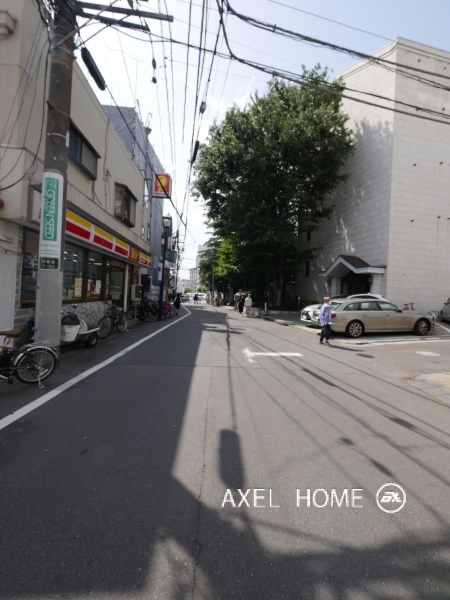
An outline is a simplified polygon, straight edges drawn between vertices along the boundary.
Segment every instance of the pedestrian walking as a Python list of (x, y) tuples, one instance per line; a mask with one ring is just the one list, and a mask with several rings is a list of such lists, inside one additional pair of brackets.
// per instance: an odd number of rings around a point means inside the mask
[(331, 318), (331, 310), (329, 305), (330, 303), (330, 297), (324, 297), (323, 302), (324, 302), (320, 309), (319, 315), (317, 320), (318, 324), (322, 326), (322, 329), (320, 337), (320, 342), (322, 345), (325, 337), (325, 343), (329, 345), (329, 341), (331, 334), (331, 328), (330, 324)]
[(252, 299), (250, 294), (249, 293), (247, 297), (245, 300), (246, 316), (249, 317), (251, 313), (252, 303)]
[(181, 304), (181, 298), (180, 293), (177, 293), (173, 304), (176, 311), (176, 316), (178, 316), (178, 312)]
[(198, 304), (198, 295), (196, 292), (193, 299), (195, 301), (193, 302)]
[(243, 296), (242, 295), (239, 297), (238, 306), (239, 314), (242, 316), (244, 308), (244, 304), (245, 300)]

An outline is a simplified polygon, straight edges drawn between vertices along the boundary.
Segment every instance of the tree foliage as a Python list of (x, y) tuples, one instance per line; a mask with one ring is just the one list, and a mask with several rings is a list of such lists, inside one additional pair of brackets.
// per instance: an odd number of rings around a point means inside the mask
[[(242, 110), (235, 106), (229, 110), (221, 123), (211, 127), (207, 143), (201, 146), (195, 170), (196, 175), (194, 192), (206, 202), (208, 224), (214, 231), (217, 250), (217, 273), (232, 285), (233, 278), (242, 280), (242, 273), (248, 274), (256, 285), (263, 285), (268, 292), (271, 304), (280, 304), (284, 284), (293, 280), (298, 262), (313, 257), (313, 251), (303, 251), (297, 242), (302, 231), (317, 229), (321, 221), (329, 216), (332, 210), (326, 201), (328, 196), (339, 183), (348, 177), (341, 169), (352, 151), (351, 133), (345, 126), (348, 117), (341, 112), (341, 98), (316, 90), (272, 79), (264, 96), (255, 95), (249, 105)], [(303, 72), (319, 86), (328, 80), (328, 71), (317, 67), (310, 72)], [(343, 85), (339, 80), (333, 83), (334, 90), (342, 93)]]

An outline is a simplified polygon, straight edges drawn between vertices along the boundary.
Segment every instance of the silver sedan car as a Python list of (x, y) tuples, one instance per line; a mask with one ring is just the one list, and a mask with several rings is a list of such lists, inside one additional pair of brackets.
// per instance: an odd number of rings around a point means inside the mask
[[(360, 300), (348, 299), (334, 301), (330, 304), (331, 312), (331, 327), (332, 331), (344, 333), (349, 337), (358, 338), (365, 332), (413, 332), (417, 335), (425, 336), (430, 330), (435, 330), (435, 315), (400, 309), (396, 305), (384, 300)], [(312, 316), (312, 323), (316, 324), (319, 310), (315, 310)]]

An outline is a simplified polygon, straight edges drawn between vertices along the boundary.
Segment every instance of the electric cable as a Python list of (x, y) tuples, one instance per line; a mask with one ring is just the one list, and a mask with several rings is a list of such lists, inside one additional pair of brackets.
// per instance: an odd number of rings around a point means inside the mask
[(189, 12), (188, 35), (188, 43), (186, 61), (186, 73), (184, 95), (183, 120), (182, 133), (182, 144), (184, 144), (185, 122), (186, 113), (187, 95), (187, 90), (189, 67), (189, 52), (190, 48), (189, 44), (190, 40), (191, 25), (192, 11), (192, 0), (190, 0)]
[[(308, 82), (306, 77), (296, 74), (292, 74), (250, 61), (237, 57), (232, 51), (229, 44), (226, 32), (223, 22), (222, 13), (221, 16), (222, 29), (228, 50), (233, 59), (273, 76), (283, 78), (316, 90), (321, 91), (326, 93), (383, 109), (413, 117), (448, 125), (450, 122), (445, 120), (447, 117), (435, 111), (418, 106), (412, 105), (407, 105), (412, 108), (430, 113), (439, 114), (442, 120), (434, 119), (405, 111), (392, 107), (382, 106), (369, 101), (349, 96), (341, 91), (336, 91), (326, 87), (321, 86)], [(397, 104), (397, 100), (389, 98), (384, 99)], [(357, 93), (376, 95), (366, 92), (362, 92), (358, 91)], [(228, 4), (227, 0), (224, 1)]]
[[(226, 6), (228, 11), (239, 19), (257, 28), (292, 39), (297, 39), (310, 44), (329, 48), (335, 51), (341, 52), (379, 65), (389, 69), (408, 77), (429, 85), (450, 91), (450, 87), (441, 85), (433, 81), (408, 72), (413, 71), (417, 73), (425, 74), (449, 80), (450, 76), (441, 74), (399, 63), (378, 57), (337, 45), (292, 31), (285, 29), (273, 24), (265, 23), (254, 18), (239, 13), (232, 8), (228, 0), (224, 0)], [(399, 69), (407, 69), (407, 71), (402, 71)]]
[[(180, 215), (176, 207), (171, 198), (167, 192), (159, 177), (148, 158), (146, 152), (142, 148), (137, 139), (134, 131), (130, 127), (128, 122), (120, 107), (117, 103), (110, 89), (106, 86), (110, 95), (112, 100), (117, 108), (125, 124), (137, 146), (145, 157), (147, 165), (149, 166), (153, 174), (156, 178), (160, 184), (165, 194), (165, 197), (167, 197), (178, 215)], [(184, 221), (180, 218), (181, 222), (185, 225)]]
[(317, 14), (282, 3), (276, 0), (266, 0), (269, 2), (309, 15), (320, 19), (325, 20), (356, 31), (369, 35), (391, 42), (394, 41), (389, 38), (355, 27), (349, 25)]

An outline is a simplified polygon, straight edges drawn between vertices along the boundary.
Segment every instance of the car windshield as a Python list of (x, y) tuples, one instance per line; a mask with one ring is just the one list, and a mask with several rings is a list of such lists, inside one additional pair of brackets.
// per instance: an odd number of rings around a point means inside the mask
[(334, 302), (334, 301), (330, 303), (330, 308), (331, 310), (335, 310), (336, 308), (340, 307), (342, 303), (340, 302)]

